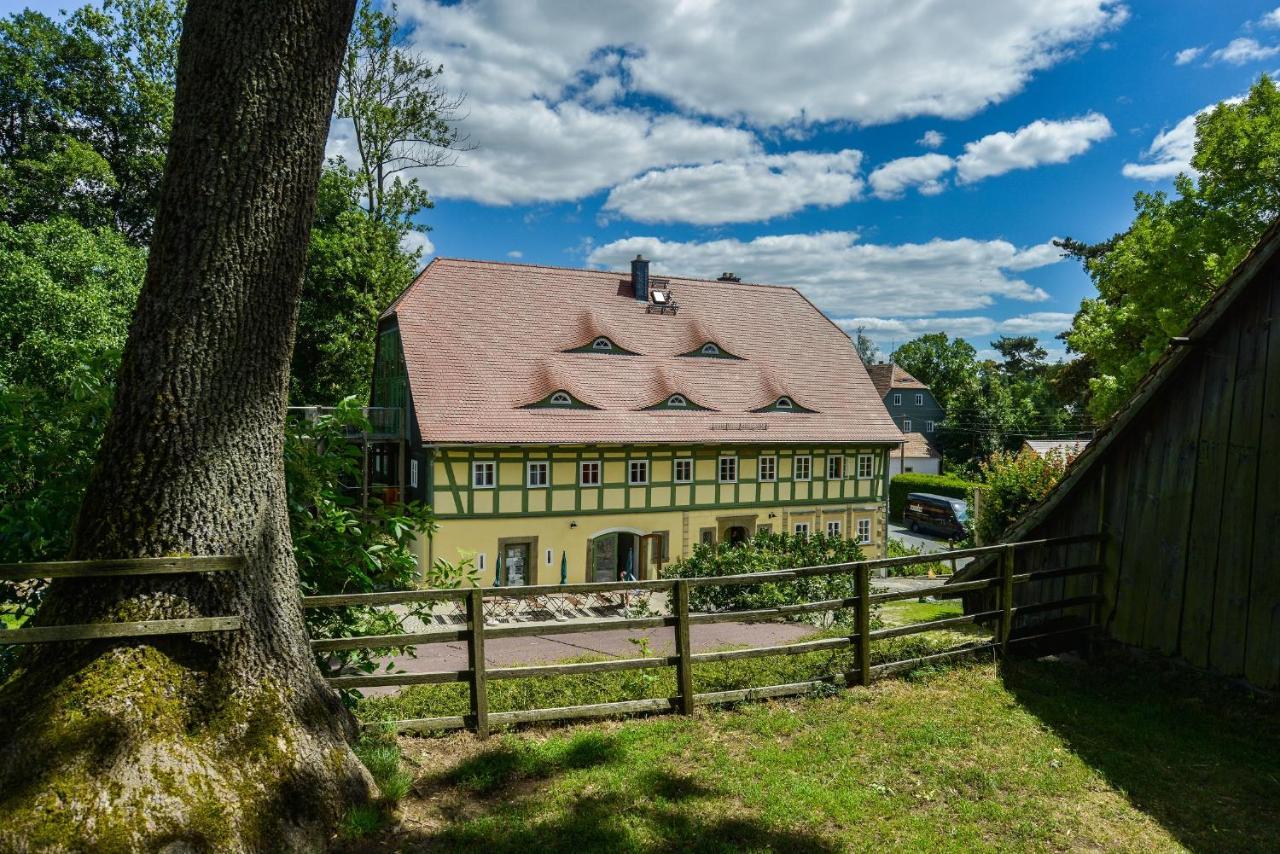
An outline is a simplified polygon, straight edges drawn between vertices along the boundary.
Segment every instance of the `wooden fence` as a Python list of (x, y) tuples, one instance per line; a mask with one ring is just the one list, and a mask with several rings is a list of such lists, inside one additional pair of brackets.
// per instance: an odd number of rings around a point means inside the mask
[[(441, 589), (303, 597), (304, 608), (398, 605), (449, 602), (465, 604), (466, 627), (400, 634), (312, 640), (316, 653), (355, 649), (397, 648), (444, 642), (466, 642), (468, 666), (464, 669), (416, 673), (335, 676), (328, 679), (330, 686), (343, 689), (466, 682), (469, 687), (469, 714), (390, 722), (400, 732), (421, 732), (469, 728), (485, 739), (492, 728), (530, 722), (673, 711), (688, 715), (698, 706), (801, 694), (823, 685), (866, 685), (878, 677), (986, 651), (1005, 653), (1011, 644), (1086, 633), (1095, 627), (1099, 593), (1014, 605), (1014, 585), (1073, 576), (1097, 576), (1101, 565), (1094, 563), (1018, 574), (1016, 566), (1019, 551), (1100, 542), (1101, 534), (1087, 534), (950, 551), (942, 554), (899, 557), (731, 576), (497, 588)], [(489, 712), (488, 685), (489, 681), (675, 667), (676, 696), (553, 708)], [(654, 627), (674, 629), (674, 655), (564, 664), (491, 667), (485, 661), (486, 640)], [(552, 622), (488, 625), (484, 618), (484, 598), (526, 598), (642, 591), (671, 593), (672, 615), (601, 618), (561, 624)], [(847, 671), (803, 682), (703, 693), (693, 691), (693, 666), (701, 663), (844, 649), (853, 647), (855, 666)], [(690, 645), (690, 626), (712, 623), (757, 621), (854, 608), (854, 632), (845, 636), (755, 648), (694, 653)], [(690, 613), (690, 590), (706, 586), (748, 585), (854, 573), (855, 596), (754, 610)], [(997, 577), (899, 592), (871, 593), (871, 574), (874, 570), (986, 555), (998, 556), (1000, 571)], [(997, 592), (996, 607), (981, 612), (872, 631), (870, 627), (871, 605), (929, 595), (948, 599), (987, 588)], [(953, 648), (926, 656), (871, 665), (871, 642), (983, 622), (997, 623), (994, 641)], [(1020, 615), (1075, 612), (1077, 624), (1062, 628), (1035, 627), (1032, 634), (1015, 635), (1015, 621)]]
[[(0, 564), (0, 582), (18, 582), (48, 579), (105, 579), (125, 577), (152, 576), (239, 570), (244, 566), (243, 558), (222, 556), (195, 556), (5, 564)], [(206, 617), (60, 625), (0, 630), (0, 645), (20, 645), (41, 643), (155, 636), (239, 630), (242, 621), (239, 616)]]

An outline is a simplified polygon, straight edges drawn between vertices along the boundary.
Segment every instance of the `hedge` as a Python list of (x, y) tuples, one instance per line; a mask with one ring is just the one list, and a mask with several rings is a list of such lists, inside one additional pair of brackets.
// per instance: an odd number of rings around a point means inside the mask
[(906, 503), (906, 496), (910, 493), (919, 492), (928, 493), (968, 500), (971, 491), (977, 484), (949, 475), (937, 475), (921, 473), (903, 473), (892, 478), (890, 485), (890, 520), (901, 523)]

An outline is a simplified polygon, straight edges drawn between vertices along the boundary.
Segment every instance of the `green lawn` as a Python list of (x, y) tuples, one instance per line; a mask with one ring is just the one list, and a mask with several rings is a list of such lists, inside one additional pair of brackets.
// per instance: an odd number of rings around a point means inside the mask
[(740, 706), (735, 709), (509, 733), (480, 744), (471, 735), (400, 739), (406, 765), (416, 778), (397, 829), (354, 845), (353, 850), (563, 851), (567, 852), (905, 849), (920, 850), (1266, 850), (1280, 834), (1280, 718), (1273, 707), (1171, 674), (1122, 662), (1088, 665), (1048, 661), (1010, 663), (1003, 673), (991, 662), (925, 672), (830, 696)]
[(918, 623), (958, 616), (964, 612), (961, 599), (951, 599), (937, 602), (922, 602), (909, 600), (892, 602), (882, 605), (881, 618), (887, 626), (894, 626)]

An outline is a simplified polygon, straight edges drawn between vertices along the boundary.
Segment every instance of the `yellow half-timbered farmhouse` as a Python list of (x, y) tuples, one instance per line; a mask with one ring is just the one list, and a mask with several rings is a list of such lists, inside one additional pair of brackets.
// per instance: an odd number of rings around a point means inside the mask
[(861, 540), (869, 557), (883, 553), (888, 455), (902, 440), (848, 337), (794, 288), (743, 283), (727, 275), (718, 280), (650, 277), (649, 262), (637, 257), (629, 275), (609, 272), (438, 258), (425, 269), (381, 318), (373, 403), (409, 412), (405, 460), (380, 459), (374, 469), (403, 471), (408, 497), (431, 503), (441, 524), (435, 537), (420, 544), (422, 562), (472, 555), (485, 583), (507, 585), (654, 577), (662, 565), (689, 553), (698, 542), (741, 541), (759, 530), (827, 533)]

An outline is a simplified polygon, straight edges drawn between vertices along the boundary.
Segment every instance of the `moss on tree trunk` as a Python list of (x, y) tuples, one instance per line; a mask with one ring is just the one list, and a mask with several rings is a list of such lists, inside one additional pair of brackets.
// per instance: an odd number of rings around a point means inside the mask
[(123, 582), (69, 580), (52, 587), (37, 624), (235, 614), (244, 618), (242, 631), (132, 642), (51, 645), (31, 649), (0, 695), (0, 849), (147, 850), (170, 845), (193, 850), (312, 850), (322, 846), (344, 809), (369, 797), (369, 779), (345, 743), (353, 724), (315, 668), (304, 635), (285, 501), (281, 437), (293, 333), (324, 139), (355, 0), (289, 0), (275, 3), (191, 1), (180, 47), (174, 127), (147, 272), (122, 364), (114, 411), (75, 531), (73, 558), (98, 558), (184, 554), (245, 554), (246, 571)]

